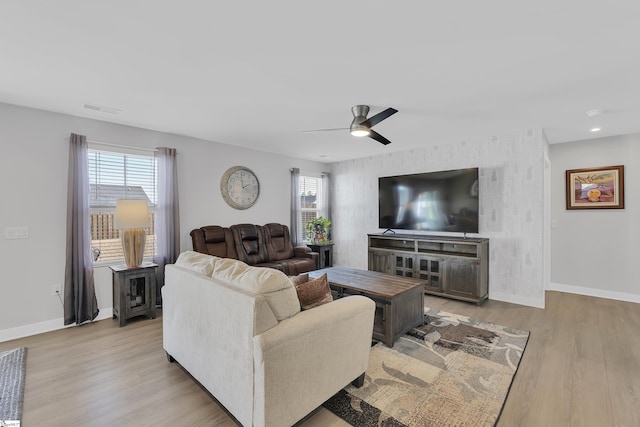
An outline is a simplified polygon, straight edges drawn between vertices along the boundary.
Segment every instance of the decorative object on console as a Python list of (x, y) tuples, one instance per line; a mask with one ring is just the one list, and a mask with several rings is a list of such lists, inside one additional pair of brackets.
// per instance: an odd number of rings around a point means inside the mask
[(230, 206), (235, 209), (241, 210), (248, 209), (256, 203), (260, 193), (260, 187), (258, 179), (254, 172), (248, 168), (243, 166), (235, 166), (228, 169), (223, 175), (220, 182), (220, 190), (224, 200)]
[(146, 200), (125, 200), (117, 200), (115, 216), (115, 228), (121, 230), (121, 237), (124, 256), (126, 264), (129, 268), (139, 267), (142, 263), (146, 238), (146, 232), (143, 228), (148, 226), (149, 222), (149, 214)]
[(592, 209), (624, 209), (624, 165), (613, 166), (568, 170), (566, 172), (566, 210)]

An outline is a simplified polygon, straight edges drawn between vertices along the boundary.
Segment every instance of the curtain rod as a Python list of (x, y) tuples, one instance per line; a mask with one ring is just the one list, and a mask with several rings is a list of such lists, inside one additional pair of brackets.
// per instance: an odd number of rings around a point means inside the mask
[(132, 146), (104, 142), (95, 140), (91, 140), (87, 139), (87, 143), (97, 144), (111, 147), (129, 149), (142, 151), (157, 152), (158, 150), (159, 149), (154, 149), (144, 148)]
[[(305, 173), (310, 174), (325, 175), (330, 175), (330, 172), (324, 171), (322, 172), (307, 172)], [(291, 172), (295, 169), (301, 170), (298, 168), (289, 168), (290, 172)]]

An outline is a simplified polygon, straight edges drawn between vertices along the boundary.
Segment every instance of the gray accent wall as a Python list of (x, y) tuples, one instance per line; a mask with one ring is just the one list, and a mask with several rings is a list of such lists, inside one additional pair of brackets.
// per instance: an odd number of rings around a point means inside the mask
[(544, 192), (548, 177), (547, 142), (541, 129), (535, 129), (484, 138), (469, 139), (452, 144), (425, 143), (424, 148), (334, 163), (333, 171), (334, 197), (333, 210), (335, 250), (335, 264), (363, 269), (367, 269), (367, 234), (385, 231), (378, 228), (378, 177), (385, 176), (474, 167), (480, 167), (480, 232), (476, 235), (490, 239), (490, 275), (489, 298), (544, 308), (544, 292), (548, 278), (548, 234), (545, 239), (545, 222), (549, 221), (544, 209), (549, 209)]

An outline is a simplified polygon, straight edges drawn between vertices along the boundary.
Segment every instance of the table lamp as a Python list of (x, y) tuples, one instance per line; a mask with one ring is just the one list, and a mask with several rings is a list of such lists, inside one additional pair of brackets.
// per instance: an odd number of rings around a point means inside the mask
[(129, 268), (134, 268), (139, 267), (142, 263), (146, 238), (146, 234), (144, 227), (148, 227), (148, 209), (146, 200), (117, 200), (115, 216), (115, 228), (121, 230), (120, 232), (124, 256), (126, 264)]

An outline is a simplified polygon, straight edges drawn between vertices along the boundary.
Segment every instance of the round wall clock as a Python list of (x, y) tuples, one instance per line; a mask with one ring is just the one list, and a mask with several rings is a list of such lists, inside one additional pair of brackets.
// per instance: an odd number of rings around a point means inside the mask
[(235, 166), (228, 169), (223, 175), (220, 182), (220, 191), (226, 203), (233, 208), (242, 210), (247, 209), (255, 204), (260, 193), (260, 187), (258, 179), (253, 171), (243, 166)]

